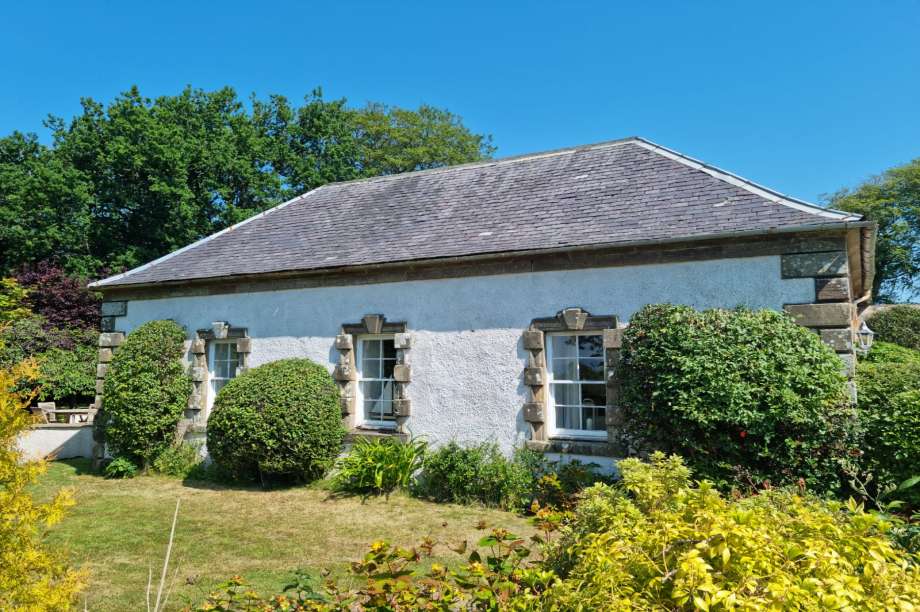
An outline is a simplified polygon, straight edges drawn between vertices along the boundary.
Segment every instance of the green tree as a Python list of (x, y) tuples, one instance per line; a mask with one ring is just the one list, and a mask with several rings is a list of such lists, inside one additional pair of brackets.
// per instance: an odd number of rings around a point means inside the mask
[(887, 302), (897, 301), (897, 297), (912, 297), (920, 295), (920, 157), (904, 165), (892, 168), (852, 189), (844, 189), (832, 195), (829, 199), (830, 207), (862, 214), (868, 219), (878, 223), (878, 240), (876, 256), (876, 273), (873, 290), (876, 301)]
[(135, 86), (106, 104), (85, 97), (81, 113), (69, 121), (53, 116), (44, 123), (54, 137), (51, 146), (42, 145), (35, 135), (16, 132), (0, 140), (0, 272), (45, 259), (66, 262), (68, 273), (94, 274), (102, 267), (127, 268), (149, 261), (324, 183), (474, 161), (492, 155), (491, 137), (472, 133), (454, 113), (427, 106), (414, 110), (375, 104), (360, 108), (349, 107), (345, 99), (325, 100), (317, 88), (298, 106), (277, 95), (244, 103), (230, 87), (209, 92), (189, 87), (176, 96), (145, 98)]

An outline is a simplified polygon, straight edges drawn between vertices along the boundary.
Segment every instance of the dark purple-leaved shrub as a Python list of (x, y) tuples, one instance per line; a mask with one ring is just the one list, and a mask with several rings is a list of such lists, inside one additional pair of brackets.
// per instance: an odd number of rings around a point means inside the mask
[(30, 291), (26, 301), (32, 311), (44, 318), (47, 326), (57, 329), (99, 329), (101, 295), (88, 289), (86, 279), (70, 276), (58, 265), (49, 261), (42, 261), (35, 264), (23, 267), (16, 275), (16, 280)]

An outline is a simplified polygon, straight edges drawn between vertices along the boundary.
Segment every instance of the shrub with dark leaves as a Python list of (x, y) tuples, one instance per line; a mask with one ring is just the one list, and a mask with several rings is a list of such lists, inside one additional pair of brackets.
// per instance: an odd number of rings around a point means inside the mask
[(31, 310), (44, 318), (48, 326), (60, 329), (80, 328), (85, 329), (98, 329), (100, 322), (100, 312), (101, 294), (87, 289), (87, 279), (70, 276), (60, 267), (48, 261), (44, 261), (22, 268), (16, 275), (17, 281), (29, 291), (26, 301)]

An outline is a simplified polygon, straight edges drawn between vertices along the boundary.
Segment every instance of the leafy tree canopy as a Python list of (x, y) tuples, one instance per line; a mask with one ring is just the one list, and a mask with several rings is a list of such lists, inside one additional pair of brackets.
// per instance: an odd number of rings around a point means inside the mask
[(457, 115), (425, 105), (416, 110), (373, 104), (358, 108), (348, 106), (345, 99), (326, 100), (317, 88), (298, 106), (279, 94), (244, 103), (230, 87), (211, 92), (188, 87), (178, 95), (148, 99), (135, 86), (107, 104), (88, 98), (82, 100), (82, 112), (70, 121), (51, 116), (45, 123), (54, 138), (50, 146), (43, 145), (35, 134), (15, 133), (0, 139), (0, 270), (11, 271), (20, 266), (46, 259), (66, 262), (67, 273), (94, 274), (104, 265), (114, 269), (131, 267), (163, 255), (324, 183), (461, 163), (490, 157), (494, 150), (489, 136), (472, 133)]
[(862, 214), (878, 224), (878, 241), (876, 259), (876, 273), (873, 290), (876, 301), (885, 302), (897, 301), (898, 297), (914, 297), (920, 295), (920, 158), (903, 165), (892, 168), (852, 189), (844, 189), (832, 195), (828, 201), (832, 207)]

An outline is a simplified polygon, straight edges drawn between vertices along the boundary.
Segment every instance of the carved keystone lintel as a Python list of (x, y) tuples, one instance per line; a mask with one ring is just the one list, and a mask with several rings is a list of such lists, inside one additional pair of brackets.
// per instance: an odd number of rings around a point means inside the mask
[(580, 308), (575, 308), (567, 308), (561, 311), (560, 315), (567, 329), (574, 330), (582, 330), (589, 314)]
[(362, 321), (364, 324), (368, 334), (380, 334), (382, 331), (384, 318), (383, 315), (377, 314), (369, 314), (362, 317)]
[(525, 350), (534, 350), (539, 351), (544, 350), (544, 333), (539, 330), (525, 330), (523, 333), (523, 345)]

